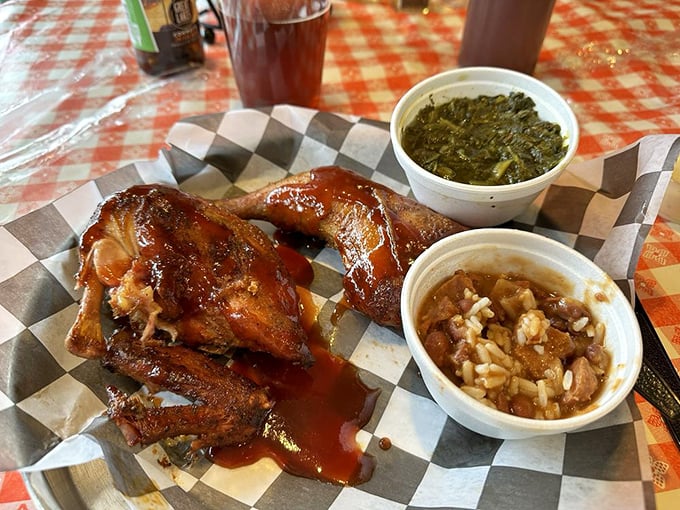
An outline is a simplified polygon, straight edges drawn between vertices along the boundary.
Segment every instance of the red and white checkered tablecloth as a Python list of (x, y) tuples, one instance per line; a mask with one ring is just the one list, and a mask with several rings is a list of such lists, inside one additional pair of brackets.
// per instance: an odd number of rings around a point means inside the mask
[[(658, 218), (649, 235), (642, 251), (635, 276), (637, 295), (640, 299), (676, 368), (680, 370), (680, 225), (670, 223), (662, 218)], [(680, 501), (680, 453), (672, 441), (659, 412), (636, 393), (636, 401), (645, 421), (654, 484), (658, 508), (677, 508)]]
[[(8, 0), (0, 4), (0, 225), (58, 198), (87, 181), (133, 161), (155, 159), (172, 124), (188, 116), (229, 110), (241, 107), (222, 33), (214, 45), (206, 47), (206, 66), (196, 71), (164, 79), (146, 76), (138, 69), (130, 45), (121, 0)], [(557, 0), (535, 75), (568, 99), (580, 123), (581, 141), (577, 159), (589, 159), (623, 147), (648, 134), (680, 133), (680, 2), (660, 0)], [(387, 121), (399, 97), (416, 82), (434, 73), (456, 67), (465, 13), (464, 0), (449, 0), (449, 6), (428, 12), (399, 11), (387, 0), (365, 3), (335, 0), (328, 38), (320, 109)], [(680, 234), (677, 225), (659, 219), (644, 248), (636, 280), (641, 298), (677, 366), (680, 366)], [(643, 399), (638, 399), (647, 427), (658, 508), (677, 508), (680, 503), (680, 453), (675, 449), (656, 412)], [(0, 510), (35, 507), (17, 473), (0, 473)]]

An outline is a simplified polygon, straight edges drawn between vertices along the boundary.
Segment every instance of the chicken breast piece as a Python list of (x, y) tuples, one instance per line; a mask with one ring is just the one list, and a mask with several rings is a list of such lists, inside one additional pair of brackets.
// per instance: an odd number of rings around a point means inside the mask
[(132, 187), (111, 196), (100, 205), (82, 236), (79, 254), (80, 264), (77, 282), (84, 292), (77, 318), (66, 339), (66, 346), (74, 354), (88, 358), (101, 358), (107, 350), (100, 320), (100, 305), (108, 289), (109, 303), (115, 317), (127, 317), (142, 343), (153, 336), (161, 337), (209, 352), (221, 353), (235, 347), (267, 352), (277, 357), (303, 363), (312, 362), (306, 343), (306, 334), (301, 326), (299, 300), (293, 280), (269, 239), (260, 229), (208, 201), (166, 186), (142, 185)]

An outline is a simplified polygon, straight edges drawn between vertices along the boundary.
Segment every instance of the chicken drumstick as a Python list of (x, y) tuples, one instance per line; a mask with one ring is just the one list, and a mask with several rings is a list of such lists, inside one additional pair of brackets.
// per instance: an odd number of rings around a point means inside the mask
[(339, 251), (346, 271), (343, 282), (346, 299), (356, 309), (366, 314), (379, 325), (401, 325), (399, 305), (404, 276), (413, 260), (426, 248), (439, 239), (467, 228), (409, 198), (401, 195), (386, 187), (340, 167), (328, 166), (295, 175), (243, 196), (219, 202), (220, 206), (245, 219), (257, 219), (269, 221), (279, 228), (321, 238)]

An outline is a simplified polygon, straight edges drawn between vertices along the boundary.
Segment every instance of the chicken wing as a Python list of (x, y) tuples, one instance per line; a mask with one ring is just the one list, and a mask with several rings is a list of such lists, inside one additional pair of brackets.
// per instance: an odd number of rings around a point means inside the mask
[(108, 415), (119, 427), (129, 445), (150, 444), (164, 438), (186, 435), (196, 436), (191, 445), (194, 450), (208, 446), (241, 444), (256, 434), (273, 403), (264, 389), (200, 352), (179, 345), (167, 346), (163, 342), (150, 340), (143, 344), (127, 329), (121, 329), (112, 336), (102, 360), (104, 366), (116, 372), (129, 376), (154, 388), (162, 388), (184, 396), (192, 400), (193, 404), (161, 407), (147, 407), (139, 399), (125, 395), (117, 388), (109, 386), (107, 390), (109, 397)]
[(293, 176), (241, 197), (221, 201), (219, 205), (245, 219), (257, 219), (269, 221), (277, 227), (321, 238), (339, 251), (346, 271), (343, 282), (346, 300), (356, 309), (364, 313), (381, 325), (400, 325), (400, 295), (404, 277), (412, 261), (426, 248), (437, 240), (467, 228), (413, 200), (341, 167), (321, 167)]

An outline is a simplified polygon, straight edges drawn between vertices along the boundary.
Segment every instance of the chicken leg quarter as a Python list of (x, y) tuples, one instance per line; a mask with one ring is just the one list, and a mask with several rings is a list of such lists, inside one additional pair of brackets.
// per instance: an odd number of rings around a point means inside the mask
[(364, 313), (380, 325), (401, 325), (399, 305), (404, 276), (413, 260), (425, 249), (437, 240), (467, 228), (454, 221), (386, 187), (338, 166), (317, 167), (308, 172), (295, 175), (244, 196), (221, 201), (219, 206), (245, 219), (256, 219), (269, 221), (279, 228), (321, 238), (339, 251), (346, 271), (343, 282), (346, 299), (356, 309)]

